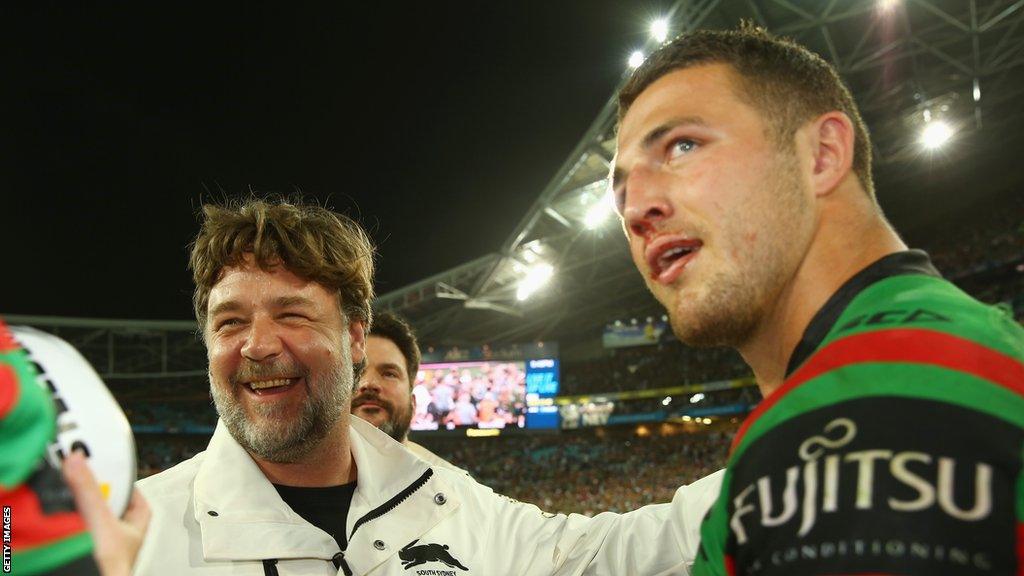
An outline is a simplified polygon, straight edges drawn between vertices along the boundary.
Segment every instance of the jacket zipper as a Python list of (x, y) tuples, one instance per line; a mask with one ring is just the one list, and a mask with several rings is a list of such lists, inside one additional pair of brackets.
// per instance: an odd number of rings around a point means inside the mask
[(352, 532), (346, 539), (345, 548), (336, 555), (334, 562), (336, 566), (340, 566), (343, 571), (345, 576), (352, 576), (352, 571), (345, 560), (344, 555), (348, 545), (355, 533), (361, 525), (380, 517), (392, 510), (418, 490), (424, 486), (433, 474), (432, 468), (429, 468), (415, 481), (399, 493), (380, 506), (372, 510), (358, 520), (354, 524)]

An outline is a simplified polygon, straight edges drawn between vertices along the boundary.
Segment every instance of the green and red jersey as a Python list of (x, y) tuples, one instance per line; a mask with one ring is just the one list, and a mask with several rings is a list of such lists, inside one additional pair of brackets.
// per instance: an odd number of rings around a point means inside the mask
[(0, 503), (4, 508), (5, 564), (9, 558), (11, 573), (23, 575), (50, 574), (96, 574), (96, 569), (91, 557), (93, 544), (82, 519), (74, 509), (72, 498), (58, 471), (49, 465), (44, 456), (55, 435), (55, 408), (47, 392), (36, 382), (37, 371), (23, 349), (15, 341), (4, 324), (0, 320)]
[(719, 497), (702, 525), (700, 549), (694, 575), (1024, 575), (1024, 331), (1004, 310), (979, 303), (939, 276), (923, 252), (911, 251), (886, 256), (848, 281), (814, 317), (792, 357), (786, 382), (750, 415), (735, 437)]

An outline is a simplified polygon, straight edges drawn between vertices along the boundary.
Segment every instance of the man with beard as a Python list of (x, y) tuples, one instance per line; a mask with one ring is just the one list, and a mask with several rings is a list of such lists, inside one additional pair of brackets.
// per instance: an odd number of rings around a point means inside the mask
[(352, 413), (372, 424), (402, 444), (420, 458), (434, 465), (447, 467), (464, 474), (469, 473), (451, 464), (424, 447), (408, 439), (408, 434), (417, 402), (412, 393), (420, 362), (421, 354), (415, 335), (408, 323), (394, 314), (385, 311), (375, 315), (371, 332), (366, 339), (366, 350), (367, 364), (358, 383), (352, 402)]
[(195, 282), (194, 311), (208, 352), (210, 387), (220, 419), (206, 452), (138, 483), (152, 508), (152, 521), (135, 570), (135, 576), (200, 574), (329, 575), (399, 575), (419, 566), (417, 573), (464, 573), (468, 575), (685, 574), (696, 552), (697, 527), (715, 495), (716, 479), (678, 489), (670, 504), (653, 505), (625, 514), (602, 513), (594, 517), (544, 513), (535, 506), (506, 499), (460, 473), (422, 461), (377, 428), (350, 414), (350, 394), (363, 366), (372, 292), (373, 249), (363, 230), (352, 221), (320, 207), (254, 199), (231, 207), (204, 206), (204, 221), (189, 259)]
[(1017, 574), (1021, 569), (1019, 525), (1024, 519), (1022, 461), (1024, 436), (1024, 330), (1002, 311), (980, 304), (940, 277), (924, 252), (908, 249), (883, 216), (874, 194), (869, 136), (848, 90), (828, 62), (795, 44), (749, 26), (735, 31), (700, 31), (679, 37), (650, 56), (619, 93), (619, 129), (612, 187), (635, 264), (655, 297), (668, 309), (676, 336), (690, 345), (736, 347), (753, 370), (765, 399), (737, 433), (719, 498), (703, 526), (696, 574)]

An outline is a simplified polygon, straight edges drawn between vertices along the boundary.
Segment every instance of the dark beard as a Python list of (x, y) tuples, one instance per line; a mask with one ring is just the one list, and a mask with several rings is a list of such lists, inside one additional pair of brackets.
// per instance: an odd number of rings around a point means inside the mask
[(411, 423), (411, 419), (404, 419), (404, 423), (394, 412), (389, 412), (390, 418), (379, 426), (379, 429), (400, 443), (404, 441), (407, 436)]
[(395, 405), (388, 401), (381, 398), (375, 393), (364, 393), (355, 397), (352, 402), (352, 411), (355, 412), (358, 407), (366, 403), (371, 401), (381, 406), (388, 413), (388, 419), (379, 425), (378, 429), (387, 434), (399, 442), (404, 442), (410, 428), (412, 413), (412, 406), (410, 405), (406, 413), (402, 414)]

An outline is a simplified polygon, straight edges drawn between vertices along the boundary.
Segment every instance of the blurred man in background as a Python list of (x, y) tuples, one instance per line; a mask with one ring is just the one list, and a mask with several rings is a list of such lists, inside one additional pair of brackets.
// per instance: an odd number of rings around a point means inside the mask
[(367, 366), (358, 382), (352, 402), (352, 413), (372, 424), (405, 446), (417, 456), (432, 464), (447, 467), (464, 474), (469, 473), (451, 464), (424, 447), (407, 439), (413, 415), (417, 408), (417, 401), (412, 392), (416, 379), (421, 358), (421, 354), (415, 335), (406, 321), (387, 311), (376, 314), (374, 318), (372, 328), (366, 342)]

